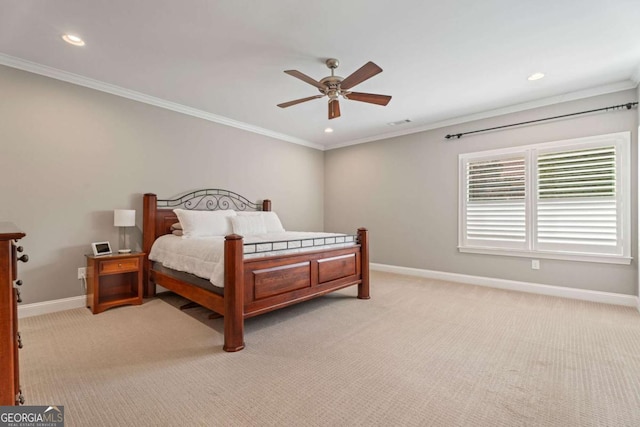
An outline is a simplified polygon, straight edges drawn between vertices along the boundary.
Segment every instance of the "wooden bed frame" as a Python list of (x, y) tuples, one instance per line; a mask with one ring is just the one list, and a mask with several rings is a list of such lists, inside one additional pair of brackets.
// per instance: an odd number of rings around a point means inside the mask
[[(177, 199), (159, 200), (155, 194), (145, 194), (143, 205), (143, 250), (146, 254), (143, 269), (144, 273), (145, 297), (155, 296), (155, 284), (159, 285), (224, 316), (224, 351), (233, 352), (244, 349), (244, 320), (251, 317), (313, 298), (353, 285), (358, 285), (357, 299), (369, 299), (369, 266), (368, 231), (364, 228), (358, 228), (356, 245), (347, 247), (330, 249), (320, 247), (310, 252), (286, 255), (279, 255), (260, 258), (243, 258), (243, 237), (235, 234), (226, 236), (224, 251), (224, 296), (211, 290), (185, 282), (163, 272), (154, 270), (148, 256), (155, 239), (162, 235), (171, 233), (170, 226), (178, 221), (173, 208), (212, 210), (223, 209), (271, 211), (271, 201), (265, 200), (260, 204), (252, 203), (242, 196), (226, 190), (209, 189), (196, 191)], [(203, 209), (201, 202), (209, 197)]]

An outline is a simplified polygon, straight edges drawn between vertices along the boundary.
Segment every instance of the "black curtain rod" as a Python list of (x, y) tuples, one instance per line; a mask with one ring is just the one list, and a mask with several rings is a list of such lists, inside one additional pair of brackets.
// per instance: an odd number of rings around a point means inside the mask
[(638, 102), (629, 102), (629, 103), (612, 106), (591, 110), (568, 114), (551, 117), (523, 122), (495, 127), (472, 131), (454, 134), (449, 134), (444, 137), (447, 139), (455, 138), (460, 139), (464, 135), (501, 129), (511, 127), (534, 123), (551, 120), (595, 112), (604, 111), (615, 110), (623, 108), (630, 109), (638, 106)]

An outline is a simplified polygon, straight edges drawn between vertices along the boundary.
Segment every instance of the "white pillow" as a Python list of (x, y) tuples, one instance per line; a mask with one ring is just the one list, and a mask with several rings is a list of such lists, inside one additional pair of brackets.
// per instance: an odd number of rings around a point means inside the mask
[(266, 228), (265, 223), (262, 216), (258, 215), (251, 215), (249, 216), (239, 216), (231, 217), (230, 219), (234, 233), (239, 235), (246, 236), (254, 235), (259, 234), (264, 234), (267, 232)]
[(236, 213), (239, 216), (260, 216), (263, 218), (266, 229), (266, 233), (275, 233), (284, 232), (285, 230), (279, 218), (275, 212), (271, 211), (243, 212), (241, 211)]
[(235, 211), (231, 210), (205, 211), (174, 209), (174, 212), (177, 216), (183, 229), (183, 238), (191, 238), (217, 236), (224, 236), (232, 233), (232, 228), (228, 218), (236, 216)]

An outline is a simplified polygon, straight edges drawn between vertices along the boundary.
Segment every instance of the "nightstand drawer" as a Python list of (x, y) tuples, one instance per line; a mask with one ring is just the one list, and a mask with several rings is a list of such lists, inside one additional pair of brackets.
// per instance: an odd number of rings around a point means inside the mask
[(123, 272), (138, 271), (139, 267), (139, 257), (129, 258), (120, 260), (100, 261), (99, 274), (101, 275), (119, 273)]

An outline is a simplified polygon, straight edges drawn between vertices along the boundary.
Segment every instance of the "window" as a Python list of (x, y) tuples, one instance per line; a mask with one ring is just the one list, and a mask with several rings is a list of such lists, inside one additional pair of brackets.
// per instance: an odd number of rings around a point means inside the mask
[(461, 252), (468, 252), (630, 264), (630, 132), (619, 133), (498, 150), (459, 155), (460, 188), (459, 235), (459, 248)]

